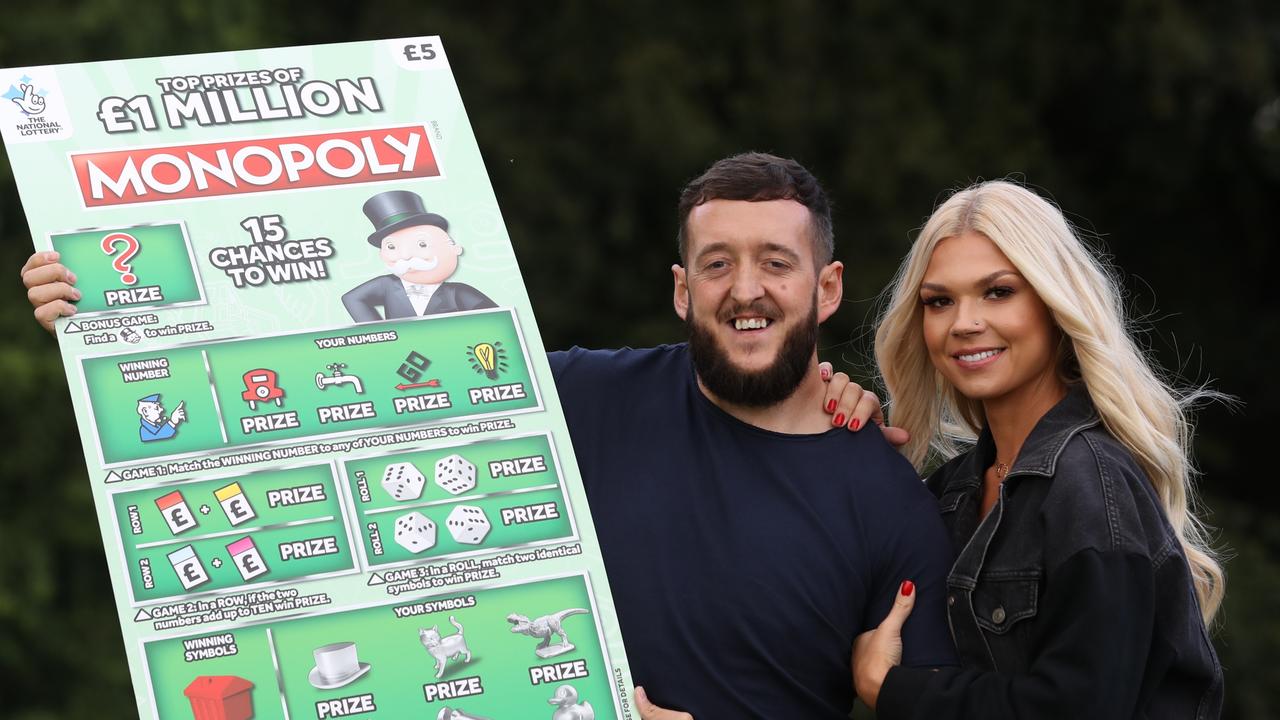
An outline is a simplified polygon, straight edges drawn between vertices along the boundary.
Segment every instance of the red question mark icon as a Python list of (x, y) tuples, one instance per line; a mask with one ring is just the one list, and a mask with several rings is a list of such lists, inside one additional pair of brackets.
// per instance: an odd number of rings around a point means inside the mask
[(125, 243), (123, 252), (112, 262), (112, 266), (116, 271), (121, 273), (121, 281), (126, 285), (134, 285), (137, 281), (137, 276), (131, 271), (130, 260), (139, 252), (140, 246), (139, 241), (131, 235), (121, 232), (115, 232), (103, 237), (101, 244), (102, 251), (110, 257), (116, 253), (120, 240)]

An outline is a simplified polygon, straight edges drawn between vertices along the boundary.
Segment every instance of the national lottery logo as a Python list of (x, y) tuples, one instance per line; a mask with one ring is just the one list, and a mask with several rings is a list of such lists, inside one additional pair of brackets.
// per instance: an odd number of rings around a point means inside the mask
[(23, 75), (17, 86), (11, 84), (3, 97), (17, 105), (23, 114), (29, 117), (39, 116), (45, 112), (47, 91), (43, 90), (38, 91), (31, 76)]
[(58, 84), (52, 73), (38, 69), (27, 69), (18, 77), (6, 78), (9, 82), (0, 105), (9, 108), (2, 113), (7, 120), (3, 123), (6, 142), (28, 142), (68, 137), (70, 133), (69, 119), (64, 104), (57, 100), (60, 96)]

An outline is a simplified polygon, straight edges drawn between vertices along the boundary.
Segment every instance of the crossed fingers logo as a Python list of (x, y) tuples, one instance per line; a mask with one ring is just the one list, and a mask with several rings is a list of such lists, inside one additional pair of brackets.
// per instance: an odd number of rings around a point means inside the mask
[(44, 97), (37, 93), (34, 83), (29, 82), (30, 78), (24, 78), (17, 89), (10, 85), (9, 91), (3, 96), (8, 98), (19, 107), (26, 116), (38, 116), (46, 110), (46, 101)]

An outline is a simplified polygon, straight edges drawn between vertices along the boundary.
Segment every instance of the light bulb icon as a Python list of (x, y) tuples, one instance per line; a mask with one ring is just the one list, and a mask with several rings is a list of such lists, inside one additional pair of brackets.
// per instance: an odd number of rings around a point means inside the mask
[(488, 343), (482, 342), (468, 348), (468, 354), (473, 368), (477, 373), (482, 374), (491, 380), (497, 380), (500, 373), (507, 370), (506, 353), (501, 342)]
[(497, 379), (497, 373), (495, 367), (495, 358), (496, 352), (494, 346), (488, 343), (481, 343), (473, 347), (473, 354), (481, 368), (489, 379)]

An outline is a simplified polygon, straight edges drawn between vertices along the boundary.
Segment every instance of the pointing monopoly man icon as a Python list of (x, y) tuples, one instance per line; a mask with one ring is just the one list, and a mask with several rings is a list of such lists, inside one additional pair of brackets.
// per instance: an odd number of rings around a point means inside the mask
[(375, 229), (367, 241), (379, 249), (381, 258), (392, 273), (371, 279), (342, 295), (342, 302), (355, 322), (366, 322), (497, 307), (495, 303), (475, 288), (462, 283), (445, 282), (456, 270), (463, 250), (448, 233), (449, 222), (442, 216), (427, 211), (421, 197), (410, 191), (397, 190), (380, 193), (370, 198), (362, 207)]
[(186, 420), (185, 401), (181, 401), (165, 421), (165, 409), (161, 403), (160, 394), (152, 394), (139, 398), (137, 406), (137, 412), (140, 417), (139, 433), (142, 442), (168, 439), (177, 434), (177, 425)]

